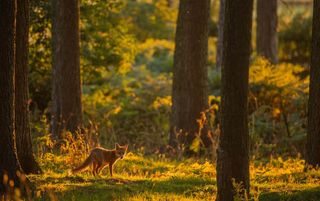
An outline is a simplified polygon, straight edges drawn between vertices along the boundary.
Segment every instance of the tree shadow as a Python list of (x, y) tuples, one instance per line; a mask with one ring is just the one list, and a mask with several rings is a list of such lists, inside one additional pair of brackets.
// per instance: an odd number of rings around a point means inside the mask
[(320, 187), (315, 187), (317, 188), (312, 188), (303, 190), (288, 192), (274, 192), (262, 193), (259, 197), (259, 201), (319, 201), (320, 199)]

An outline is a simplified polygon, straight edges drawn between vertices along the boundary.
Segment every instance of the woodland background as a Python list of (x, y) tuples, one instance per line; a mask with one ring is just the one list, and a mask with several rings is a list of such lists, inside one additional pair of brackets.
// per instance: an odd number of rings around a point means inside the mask
[[(161, 147), (167, 145), (169, 129), (169, 115), (171, 108), (171, 89), (174, 46), (174, 37), (176, 22), (178, 2), (173, 1), (172, 7), (167, 5), (167, 0), (159, 1), (111, 1), (105, 2), (85, 1), (81, 2), (80, 30), (81, 42), (81, 68), (83, 95), (83, 108), (84, 120), (86, 125), (92, 124), (103, 146), (110, 146), (117, 142), (129, 143), (131, 147), (138, 149), (144, 146), (144, 151), (152, 153)], [(303, 152), (303, 144), (306, 134), (306, 108), (308, 93), (308, 75), (311, 46), (312, 8), (310, 3), (294, 4), (280, 1), (278, 11), (279, 64), (274, 65), (254, 54), (251, 58), (250, 77), (250, 115), (249, 119), (251, 144), (254, 155), (269, 155), (272, 151), (276, 154), (287, 154), (293, 156)], [(50, 104), (52, 87), (51, 64), (51, 16), (50, 1), (31, 1), (30, 34), (30, 81), (30, 102), (33, 134), (43, 138), (48, 131), (48, 125), (50, 121)], [(221, 76), (216, 67), (216, 46), (218, 30), (218, 22), (219, 6), (218, 1), (213, 1), (211, 9), (208, 64), (209, 88), (210, 100), (220, 101)], [(255, 31), (253, 31), (252, 48), (255, 49)]]
[[(179, 22), (178, 15), (198, 4), (187, 1), (182, 3), (176, 0), (112, 0), (106, 1), (84, 0), (80, 1), (79, 32), (80, 47), (68, 54), (79, 54), (79, 80), (81, 74), (81, 88), (78, 92), (82, 97), (77, 105), (81, 108), (79, 115), (74, 115), (67, 119), (57, 119), (53, 114), (62, 113), (56, 103), (77, 99), (73, 94), (74, 90), (71, 86), (64, 99), (58, 90), (73, 77), (62, 77), (58, 69), (52, 67), (61, 65), (59, 53), (55, 53), (61, 44), (56, 45), (64, 31), (64, 23), (59, 24), (59, 5), (46, 0), (30, 0), (27, 8), (29, 13), (28, 60), (28, 91), (27, 95), (30, 134), (33, 153), (37, 163), (37, 174), (28, 175), (28, 182), (20, 182), (25, 185), (26, 192), (15, 192), (15, 197), (30, 200), (215, 200), (217, 195), (216, 164), (220, 133), (221, 102), (223, 79), (221, 73), (223, 66), (222, 49), (224, 45), (221, 38), (223, 23), (218, 20), (226, 16), (221, 9), (226, 0), (214, 0), (207, 4), (201, 3), (208, 8), (208, 21), (181, 15)], [(248, 198), (249, 184), (232, 182), (232, 200), (320, 200), (320, 174), (316, 166), (311, 162), (316, 168), (306, 171), (305, 165), (307, 132), (311, 53), (312, 47), (313, 1), (275, 1), (260, 0), (254, 1), (249, 63), (248, 104), (247, 108), (249, 169), (251, 198)], [(69, 176), (68, 171), (83, 161), (92, 147), (100, 146), (112, 149), (115, 143), (129, 144), (130, 152), (125, 159), (115, 164), (116, 180), (110, 179), (106, 171), (100, 178), (95, 178), (88, 173)], [(184, 53), (189, 51), (177, 47), (189, 47), (182, 33), (191, 33), (189, 40), (197, 41), (197, 30), (193, 36), (187, 23), (209, 32), (199, 40), (208, 41), (208, 51), (204, 49), (192, 49), (188, 58)], [(209, 80), (202, 95), (199, 87), (180, 94), (173, 82), (182, 83), (203, 69), (207, 70), (199, 82), (193, 80), (196, 86), (202, 86), (201, 80)], [(176, 101), (184, 112), (191, 100), (205, 101), (194, 108), (207, 106), (201, 115), (183, 118), (171, 103)], [(194, 68), (186, 71), (176, 70), (181, 65), (187, 66), (197, 59), (197, 50), (204, 64), (202, 69)], [(197, 16), (206, 19), (206, 14), (198, 11)], [(242, 27), (242, 18), (233, 27)], [(81, 128), (70, 122), (81, 121)], [(19, 155), (19, 146), (17, 141), (19, 159), (22, 167), (24, 162)], [(175, 123), (180, 126), (182, 130), (172, 128)], [(77, 27), (72, 20), (66, 22)], [(244, 26), (249, 25), (249, 21), (243, 21)], [(238, 0), (240, 10), (244, 7)], [(204, 138), (202, 132), (210, 133)], [(70, 40), (65, 40), (66, 47)]]

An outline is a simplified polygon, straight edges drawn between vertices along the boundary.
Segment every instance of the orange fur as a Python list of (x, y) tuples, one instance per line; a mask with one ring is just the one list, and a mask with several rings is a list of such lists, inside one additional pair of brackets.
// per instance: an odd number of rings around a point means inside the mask
[(72, 172), (73, 174), (84, 171), (86, 169), (91, 165), (93, 166), (92, 172), (94, 176), (99, 174), (108, 164), (111, 177), (113, 176), (113, 172), (112, 170), (113, 166), (117, 160), (121, 159), (125, 156), (128, 146), (129, 145), (121, 146), (118, 144), (116, 144), (114, 149), (110, 150), (99, 147), (97, 147), (91, 150), (90, 154), (86, 160), (79, 166), (73, 169)]

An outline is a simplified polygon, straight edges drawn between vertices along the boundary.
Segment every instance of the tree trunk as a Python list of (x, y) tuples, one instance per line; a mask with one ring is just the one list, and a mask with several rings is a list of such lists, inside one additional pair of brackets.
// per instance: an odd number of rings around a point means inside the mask
[(277, 46), (278, 41), (277, 36), (277, 0), (257, 0), (257, 32), (256, 43), (257, 53), (262, 56), (269, 60), (272, 63), (277, 63), (278, 61), (277, 51), (278, 45)]
[(251, 37), (253, 0), (246, 1), (240, 0), (226, 0), (224, 28), (223, 33), (223, 46), (222, 69), (222, 89), (221, 112), (221, 130), (220, 141), (217, 153), (217, 180), (218, 190), (217, 201), (230, 201), (234, 200), (235, 190), (233, 183), (241, 184), (243, 188), (243, 192), (238, 192), (241, 200), (245, 199), (243, 197), (249, 195), (249, 144), (247, 103), (248, 105), (248, 78)]
[[(176, 45), (174, 57), (173, 79), (172, 102), (171, 130), (170, 135), (170, 143), (173, 147), (177, 145), (176, 135), (174, 130), (182, 130), (183, 133), (187, 133), (187, 137), (183, 140), (188, 150), (190, 145), (195, 138), (199, 128), (197, 121), (200, 117), (200, 113), (204, 111), (208, 108), (208, 94), (207, 67), (208, 45), (208, 27), (210, 8), (210, 0), (203, 0), (199, 1), (189, 0), (180, 1), (175, 43)], [(207, 135), (206, 129), (203, 129), (202, 136), (205, 139)], [(205, 143), (209, 143), (210, 140), (203, 139)]]
[(222, 56), (223, 49), (222, 51), (223, 45), (223, 28), (224, 20), (225, 4), (225, 0), (220, 0), (219, 11), (218, 29), (218, 35), (216, 49), (216, 68), (218, 71), (221, 70)]
[(53, 92), (52, 99), (53, 103), (52, 114), (52, 132), (55, 137), (61, 138), (62, 130), (65, 130), (73, 132), (77, 131), (82, 125), (81, 87), (80, 72), (80, 52), (79, 29), (79, 0), (71, 0), (67, 1), (63, 0), (55, 0), (53, 3)]
[(27, 174), (31, 173), (35, 174), (40, 172), (40, 168), (35, 159), (33, 154), (29, 123), (28, 96), (28, 41), (29, 19), (29, 0), (17, 0), (16, 40), (16, 44), (15, 85), (15, 113), (18, 115), (15, 115), (15, 121), (16, 143), (18, 156), (20, 164), (23, 170)]
[(0, 199), (7, 190), (8, 185), (3, 185), (4, 174), (8, 176), (9, 180), (13, 180), (16, 187), (19, 187), (19, 179), (16, 174), (16, 172), (21, 170), (17, 157), (15, 142), (14, 121), (14, 76), (15, 54), (15, 23), (16, 5), (15, 1), (0, 1), (0, 71), (0, 139)]
[(310, 78), (309, 98), (308, 105), (308, 130), (307, 134), (306, 157), (306, 163), (311, 166), (315, 167), (320, 165), (320, 88), (319, 84), (320, 76), (320, 0), (314, 0), (313, 16), (312, 37), (312, 51), (311, 55)]

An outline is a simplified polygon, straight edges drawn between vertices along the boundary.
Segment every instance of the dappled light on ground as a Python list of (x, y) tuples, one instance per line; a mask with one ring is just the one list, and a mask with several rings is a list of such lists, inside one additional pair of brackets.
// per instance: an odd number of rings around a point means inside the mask
[[(179, 161), (156, 157), (157, 156), (145, 158), (137, 154), (129, 153), (125, 159), (115, 164), (115, 175), (112, 179), (106, 169), (102, 174), (95, 177), (88, 171), (81, 174), (73, 175), (68, 176), (68, 169), (74, 165), (72, 164), (63, 165), (69, 157), (63, 156), (50, 155), (60, 164), (63, 168), (58, 171), (51, 169), (52, 165), (50, 161), (46, 160), (43, 164), (45, 173), (42, 175), (37, 175), (30, 176), (30, 180), (35, 184), (36, 188), (35, 192), (36, 200), (52, 200), (53, 198), (57, 200), (168, 200), (213, 200), (216, 194), (215, 165), (208, 161), (191, 159)], [(265, 161), (255, 161), (250, 165), (251, 177), (251, 195), (253, 200), (292, 200), (301, 201), (302, 196), (304, 201), (312, 200), (320, 194), (320, 170), (314, 170), (304, 171), (304, 161), (300, 159), (292, 159), (272, 158)]]

